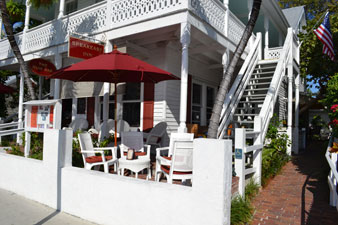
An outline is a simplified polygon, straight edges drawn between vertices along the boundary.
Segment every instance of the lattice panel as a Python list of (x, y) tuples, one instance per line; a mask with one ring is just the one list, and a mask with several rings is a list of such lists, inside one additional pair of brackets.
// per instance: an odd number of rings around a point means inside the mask
[(26, 34), (25, 49), (25, 53), (30, 52), (39, 49), (49, 47), (55, 44), (56, 36), (56, 29), (54, 25), (52, 24), (48, 24), (50, 25), (45, 25), (42, 27), (38, 29), (29, 30)]
[(134, 19), (150, 15), (152, 14), (155, 15), (155, 13), (174, 8), (175, 7), (181, 5), (184, 0), (120, 0), (116, 1), (112, 1), (111, 6), (111, 20), (112, 24), (122, 23), (131, 19)]
[(192, 7), (194, 12), (205, 21), (207, 22), (214, 27), (223, 34), (224, 34), (225, 30), (225, 14), (226, 10), (218, 3), (213, 0), (191, 0), (191, 5)]
[(230, 40), (231, 40), (236, 44), (238, 44), (241, 38), (245, 28), (245, 25), (238, 20), (232, 13), (230, 13), (229, 20), (229, 25), (228, 23), (229, 29), (228, 33)]
[(72, 16), (68, 18), (63, 19), (62, 24), (62, 29), (64, 40), (62, 41), (66, 41), (68, 37), (68, 33), (95, 33), (104, 29), (105, 29), (106, 23), (106, 10), (107, 12), (106, 4), (105, 4), (91, 10), (87, 10), (78, 15)]
[(267, 53), (267, 55), (266, 59), (279, 59), (281, 55), (281, 50), (283, 49), (275, 49), (273, 50), (269, 49)]

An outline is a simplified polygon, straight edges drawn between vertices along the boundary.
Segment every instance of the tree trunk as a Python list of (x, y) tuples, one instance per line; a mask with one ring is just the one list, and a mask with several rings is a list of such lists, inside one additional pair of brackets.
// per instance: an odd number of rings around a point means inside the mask
[(251, 35), (257, 20), (260, 10), (262, 0), (254, 0), (250, 18), (247, 24), (241, 39), (235, 50), (234, 55), (224, 75), (219, 88), (215, 101), (213, 108), (211, 117), (208, 130), (208, 138), (217, 138), (217, 133), (219, 125), (220, 120), (220, 116), (225, 98), (230, 86), (230, 82), (233, 78), (235, 68), (244, 50)]
[(23, 73), (25, 80), (30, 96), (31, 99), (35, 100), (36, 96), (34, 90), (32, 86), (32, 83), (29, 76), (27, 66), (24, 60), (18, 45), (16, 41), (13, 33), (12, 24), (11, 24), (8, 11), (6, 7), (6, 1), (4, 0), (0, 0), (0, 7), (2, 20), (4, 25), (7, 37), (8, 40), (11, 46), (13, 52), (18, 61), (22, 73)]

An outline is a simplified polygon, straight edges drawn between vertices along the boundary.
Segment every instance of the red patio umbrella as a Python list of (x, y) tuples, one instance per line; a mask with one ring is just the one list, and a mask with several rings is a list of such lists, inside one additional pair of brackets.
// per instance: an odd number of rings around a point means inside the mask
[(0, 93), (3, 94), (7, 93), (11, 93), (15, 91), (14, 89), (8, 86), (4, 85), (0, 83)]
[[(128, 54), (120, 52), (114, 46), (114, 50), (110, 53), (106, 53), (80, 62), (61, 69), (52, 74), (49, 78), (54, 79), (64, 79), (76, 82), (87, 81), (107, 82), (115, 84), (115, 89), (116, 91), (116, 84), (122, 82), (146, 82), (155, 83), (166, 80), (179, 80), (179, 78), (168, 72), (133, 57)], [(117, 100), (115, 91), (115, 146), (117, 142), (117, 135), (116, 104)]]

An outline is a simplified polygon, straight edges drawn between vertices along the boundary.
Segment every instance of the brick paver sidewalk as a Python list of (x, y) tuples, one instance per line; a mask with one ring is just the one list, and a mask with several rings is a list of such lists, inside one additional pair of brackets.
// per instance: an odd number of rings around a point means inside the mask
[(254, 201), (255, 212), (252, 224), (266, 224), (271, 225), (275, 224), (308, 225), (329, 225), (338, 224), (338, 213), (335, 208), (329, 206), (329, 191), (327, 181), (328, 167), (324, 156), (326, 147), (324, 142), (310, 143), (306, 152), (295, 157), (283, 168), (282, 172), (271, 181), (266, 188), (261, 191)]

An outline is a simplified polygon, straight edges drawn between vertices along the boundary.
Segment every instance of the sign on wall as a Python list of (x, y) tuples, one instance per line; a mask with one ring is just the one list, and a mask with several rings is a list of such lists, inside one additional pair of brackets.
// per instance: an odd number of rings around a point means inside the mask
[(27, 131), (42, 132), (46, 129), (61, 129), (61, 105), (60, 101), (56, 100), (44, 100), (42, 101), (32, 101), (24, 103), (26, 106), (26, 111), (25, 130)]
[(99, 55), (104, 53), (104, 45), (77, 38), (70, 36), (69, 37), (69, 43), (68, 56), (71, 57), (79, 58), (84, 59), (88, 59)]
[(29, 62), (29, 67), (31, 71), (32, 72), (38, 75), (43, 76), (48, 76), (55, 72), (56, 70), (56, 68), (54, 64), (44, 59), (34, 59), (30, 61)]

